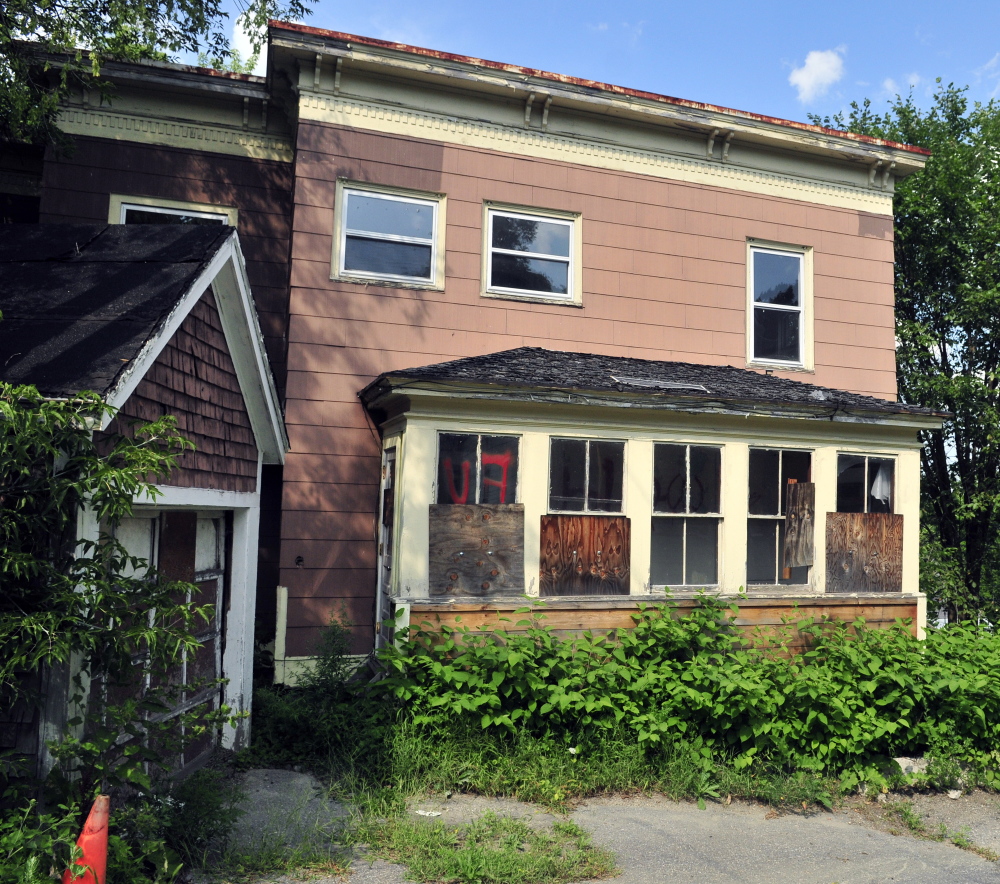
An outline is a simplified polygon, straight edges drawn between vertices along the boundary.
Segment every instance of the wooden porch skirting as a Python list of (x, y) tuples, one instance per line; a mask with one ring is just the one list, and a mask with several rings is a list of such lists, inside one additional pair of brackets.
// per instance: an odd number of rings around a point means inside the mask
[[(442, 626), (467, 627), (476, 631), (489, 631), (500, 628), (510, 633), (524, 633), (524, 626), (518, 628), (517, 623), (534, 615), (542, 617), (539, 624), (550, 627), (559, 636), (574, 636), (589, 630), (597, 634), (634, 627), (632, 616), (641, 604), (654, 604), (666, 601), (664, 596), (596, 598), (592, 597), (574, 598), (563, 597), (546, 599), (543, 603), (531, 603), (524, 599), (498, 599), (491, 603), (478, 599), (396, 599), (397, 608), (408, 608), (410, 627), (435, 631)], [(739, 603), (736, 626), (751, 635), (757, 630), (766, 635), (782, 627), (783, 621), (793, 623), (809, 618), (839, 620), (849, 623), (862, 616), (870, 628), (888, 628), (898, 619), (909, 620), (911, 633), (916, 634), (917, 598), (896, 593), (882, 594), (871, 593), (854, 596), (782, 595), (752, 596), (748, 598), (723, 597), (723, 601)], [(692, 596), (675, 596), (671, 600), (679, 611), (692, 608), (698, 601)], [(790, 649), (801, 650), (805, 644), (795, 630)], [(514, 615), (513, 611), (530, 606), (532, 612)]]

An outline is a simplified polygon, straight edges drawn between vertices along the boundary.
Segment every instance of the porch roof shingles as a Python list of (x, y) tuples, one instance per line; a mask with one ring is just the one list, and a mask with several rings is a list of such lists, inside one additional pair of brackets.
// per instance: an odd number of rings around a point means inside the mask
[(227, 226), (190, 225), (25, 224), (0, 226), (0, 377), (7, 382), (33, 384), (46, 396), (67, 396), (89, 389), (104, 396), (147, 341), (155, 336), (163, 322), (234, 230)]
[(513, 394), (515, 389), (609, 394), (613, 396), (650, 398), (697, 409), (715, 403), (734, 403), (784, 409), (808, 409), (822, 417), (837, 414), (905, 415), (940, 418), (946, 415), (936, 410), (824, 387), (737, 367), (651, 360), (560, 351), (534, 347), (519, 348), (403, 370), (385, 372), (360, 393), (367, 405), (392, 388), (401, 389), (423, 383), (444, 384), (459, 390), (457, 385), (480, 388), (500, 388)]

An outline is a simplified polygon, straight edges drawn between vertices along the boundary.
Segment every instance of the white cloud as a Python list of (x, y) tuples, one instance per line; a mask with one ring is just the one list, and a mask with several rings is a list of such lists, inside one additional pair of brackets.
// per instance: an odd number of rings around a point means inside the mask
[(586, 27), (590, 30), (596, 32), (603, 32), (607, 31), (609, 26), (607, 22), (601, 22), (596, 24), (587, 24)]
[(798, 98), (802, 103), (807, 103), (825, 94), (831, 86), (840, 80), (844, 74), (843, 54), (847, 48), (842, 46), (835, 49), (809, 51), (803, 66), (793, 69), (789, 77), (789, 83), (798, 90)]
[(895, 95), (899, 93), (899, 87), (896, 81), (890, 77), (885, 79), (882, 84), (883, 90), (891, 95)]
[[(253, 54), (252, 42), (250, 36), (243, 26), (243, 16), (238, 16), (234, 21), (231, 42), (231, 48), (239, 53), (242, 62), (248, 62)], [(266, 71), (267, 47), (266, 41), (262, 48), (255, 67), (253, 73), (259, 75), (264, 75)]]
[(986, 83), (988, 89), (990, 81), (996, 84), (987, 97), (992, 98), (1000, 97), (1000, 51), (982, 66), (974, 71), (977, 83)]

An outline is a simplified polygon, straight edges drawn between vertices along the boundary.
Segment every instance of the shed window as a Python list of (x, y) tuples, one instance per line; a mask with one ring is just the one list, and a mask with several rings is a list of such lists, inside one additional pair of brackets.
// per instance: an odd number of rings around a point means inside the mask
[(552, 439), (550, 455), (550, 487), (549, 506), (551, 510), (578, 512), (623, 512), (623, 498), (624, 442), (618, 441), (571, 439)]
[(518, 473), (518, 436), (440, 433), (439, 438), (437, 504), (510, 504), (516, 502)]
[(574, 220), (488, 209), (488, 243), (487, 292), (572, 299), (574, 290), (573, 265)]
[(342, 202), (343, 217), (340, 225), (339, 273), (345, 275), (423, 283), (434, 282), (437, 248), (436, 235), (439, 201), (361, 189), (344, 188)]
[(752, 360), (803, 365), (803, 262), (804, 256), (801, 252), (753, 247), (750, 251), (750, 272), (752, 305), (751, 350)]
[(809, 579), (809, 566), (782, 568), (785, 527), (786, 488), (790, 482), (810, 482), (811, 456), (809, 452), (789, 450), (751, 449), (749, 464), (747, 583), (760, 585), (793, 584), (806, 584)]
[(837, 511), (843, 513), (893, 513), (894, 493), (894, 463), (892, 459), (858, 455), (840, 454), (838, 458)]
[(672, 444), (656, 444), (654, 448), (654, 476), (650, 576), (650, 584), (658, 586), (696, 585), (708, 586), (718, 584), (718, 555), (721, 490), (721, 448)]

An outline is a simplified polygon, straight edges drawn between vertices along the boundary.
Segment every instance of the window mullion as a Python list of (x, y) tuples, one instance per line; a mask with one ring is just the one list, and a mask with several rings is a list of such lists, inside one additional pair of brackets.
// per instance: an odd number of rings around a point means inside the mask
[(591, 442), (589, 439), (586, 444), (585, 453), (584, 497), (584, 512), (589, 512), (590, 468), (590, 456)]
[(429, 246), (433, 246), (433, 238), (416, 237), (355, 229), (349, 228), (345, 228), (345, 236), (349, 236), (380, 241), (405, 243)]
[(476, 470), (476, 487), (474, 497), (474, 501), (477, 505), (481, 503), (480, 494), (480, 490), (482, 486), (482, 454), (481, 450), (482, 442), (482, 435), (477, 433)]

